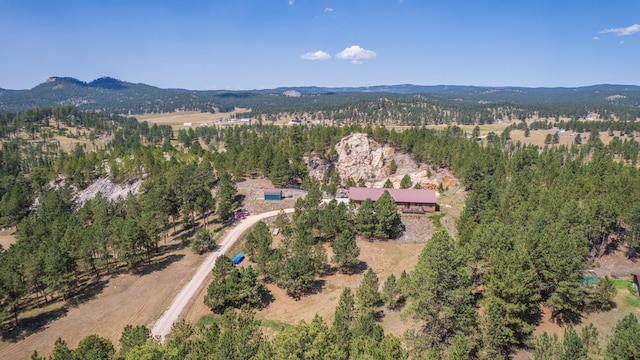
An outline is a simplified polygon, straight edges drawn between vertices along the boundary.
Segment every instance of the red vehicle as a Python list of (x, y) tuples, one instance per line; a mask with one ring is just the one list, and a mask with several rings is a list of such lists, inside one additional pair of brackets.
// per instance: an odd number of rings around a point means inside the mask
[(243, 219), (250, 215), (249, 211), (241, 208), (242, 209), (237, 209), (234, 214), (235, 218), (238, 219)]

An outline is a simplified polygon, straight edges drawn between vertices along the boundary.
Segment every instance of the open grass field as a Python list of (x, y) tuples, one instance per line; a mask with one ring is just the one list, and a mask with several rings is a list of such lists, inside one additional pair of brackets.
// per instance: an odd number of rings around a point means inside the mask
[(159, 125), (169, 125), (176, 129), (188, 128), (184, 123), (191, 123), (193, 128), (204, 125), (204, 124), (213, 125), (216, 120), (228, 119), (235, 116), (238, 113), (242, 113), (248, 111), (248, 109), (237, 108), (237, 109), (231, 112), (221, 113), (214, 113), (191, 111), (180, 112), (144, 114), (135, 116), (138, 121), (146, 121), (151, 125), (155, 123)]

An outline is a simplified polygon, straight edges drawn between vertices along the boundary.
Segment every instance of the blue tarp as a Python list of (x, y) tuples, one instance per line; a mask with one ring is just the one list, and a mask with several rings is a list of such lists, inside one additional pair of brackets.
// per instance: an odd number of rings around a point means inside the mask
[(233, 264), (239, 264), (244, 258), (244, 254), (241, 252), (240, 251), (233, 259)]

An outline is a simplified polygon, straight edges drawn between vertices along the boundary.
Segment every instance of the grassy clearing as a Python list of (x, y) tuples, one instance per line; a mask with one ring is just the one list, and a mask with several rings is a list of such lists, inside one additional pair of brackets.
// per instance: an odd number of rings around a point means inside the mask
[(205, 124), (205, 123), (211, 125), (217, 120), (222, 120), (229, 119), (236, 116), (237, 113), (242, 113), (250, 110), (238, 108), (231, 112), (221, 113), (216, 113), (200, 112), (196, 111), (164, 113), (159, 114), (155, 113), (151, 114), (137, 115), (136, 118), (139, 122), (146, 121), (150, 124), (169, 125), (176, 129), (180, 129), (187, 128), (184, 123), (191, 123), (191, 126), (196, 127)]
[(440, 214), (435, 214), (428, 217), (432, 220), (434, 226), (435, 226), (436, 231), (443, 229), (444, 227), (441, 222), (441, 218), (446, 215), (442, 213), (438, 213)]
[(203, 315), (196, 323), (196, 327), (208, 327), (213, 325), (218, 322), (217, 318), (215, 315), (211, 314), (206, 314), (208, 315)]
[[(478, 125), (480, 131), (480, 135), (486, 135), (490, 132), (493, 132), (499, 135), (506, 128), (511, 124), (501, 123), (503, 124), (490, 124)], [(456, 125), (461, 129), (466, 132), (472, 132), (477, 125)], [(428, 129), (429, 128), (441, 130), (446, 129), (452, 125), (446, 124), (441, 125), (427, 125)]]
[(613, 279), (613, 282), (617, 290), (624, 295), (624, 303), (620, 304), (624, 307), (640, 307), (640, 296), (638, 296), (635, 288), (633, 285), (632, 281), (628, 280)]
[(261, 326), (269, 329), (276, 332), (281, 332), (288, 329), (292, 327), (292, 325), (287, 323), (275, 320), (269, 319), (264, 319), (259, 321)]

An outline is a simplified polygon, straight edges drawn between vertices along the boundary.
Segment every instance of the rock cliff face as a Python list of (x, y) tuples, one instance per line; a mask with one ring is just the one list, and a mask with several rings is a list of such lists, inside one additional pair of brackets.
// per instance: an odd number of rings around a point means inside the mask
[(352, 178), (357, 182), (360, 178), (366, 181), (379, 178), (385, 176), (384, 171), (386, 159), (393, 153), (392, 149), (383, 147), (365, 134), (353, 134), (344, 138), (336, 144), (335, 149), (338, 155), (336, 167), (342, 179)]
[[(335, 163), (328, 163), (317, 157), (311, 157), (308, 161), (308, 168), (310, 176), (322, 179), (325, 172), (333, 168), (337, 170), (343, 183), (349, 178), (353, 179), (357, 184), (361, 178), (367, 187), (382, 187), (388, 178), (395, 188), (399, 188), (402, 178), (407, 174), (411, 179), (413, 184), (419, 183), (421, 187), (436, 190), (441, 182), (444, 188), (452, 188), (459, 181), (446, 169), (432, 169), (426, 164), (418, 164), (407, 154), (395, 151), (392, 147), (381, 145), (366, 134), (356, 133), (342, 139), (336, 144), (335, 149), (338, 155)], [(397, 169), (395, 173), (391, 174), (390, 165), (393, 159), (396, 163)]]

